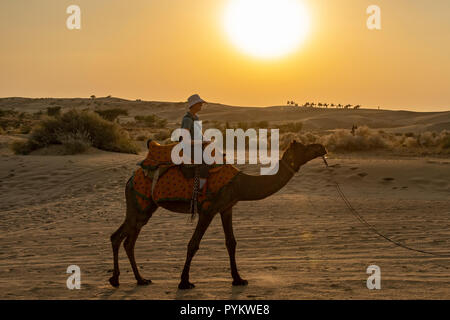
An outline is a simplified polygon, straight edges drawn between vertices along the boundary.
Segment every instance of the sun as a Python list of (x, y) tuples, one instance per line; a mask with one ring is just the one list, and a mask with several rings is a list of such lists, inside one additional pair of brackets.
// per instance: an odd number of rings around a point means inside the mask
[(288, 54), (296, 50), (302, 43), (305, 39), (309, 31), (310, 24), (308, 12), (302, 3), (298, 0), (229, 0), (224, 15), (224, 27), (232, 43), (245, 53), (258, 58), (277, 58)]

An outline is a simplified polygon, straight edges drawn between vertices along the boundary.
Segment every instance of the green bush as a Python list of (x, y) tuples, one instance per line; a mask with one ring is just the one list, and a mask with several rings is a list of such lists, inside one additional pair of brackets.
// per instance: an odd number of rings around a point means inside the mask
[[(32, 131), (30, 139), (25, 146), (14, 146), (12, 150), (20, 154), (25, 154), (37, 149), (48, 146), (52, 144), (85, 145), (89, 144), (96, 148), (107, 151), (138, 154), (139, 149), (130, 139), (127, 132), (122, 129), (118, 124), (105, 120), (95, 113), (73, 110), (71, 110), (56, 118), (49, 118), (42, 121), (40, 125)], [(87, 143), (86, 137), (89, 137), (90, 143)], [(69, 146), (69, 150), (76, 147)]]
[(118, 118), (117, 117), (122, 115), (124, 116), (128, 116), (128, 111), (123, 109), (117, 108), (112, 108), (114, 109), (98, 110), (94, 111), (106, 120), (114, 122), (112, 121), (114, 121)]

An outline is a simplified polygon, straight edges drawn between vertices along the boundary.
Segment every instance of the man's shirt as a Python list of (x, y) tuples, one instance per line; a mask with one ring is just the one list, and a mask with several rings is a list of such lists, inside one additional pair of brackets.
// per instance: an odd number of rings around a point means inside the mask
[(196, 115), (194, 115), (189, 112), (188, 111), (182, 119), (181, 128), (185, 129), (189, 131), (191, 136), (191, 140), (194, 140), (195, 136), (194, 135), (195, 121), (199, 121), (199, 117)]

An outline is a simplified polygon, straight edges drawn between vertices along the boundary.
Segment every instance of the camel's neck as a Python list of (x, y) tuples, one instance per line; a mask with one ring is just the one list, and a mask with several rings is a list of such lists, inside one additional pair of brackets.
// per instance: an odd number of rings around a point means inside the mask
[(285, 186), (289, 181), (293, 177), (294, 173), (292, 170), (288, 169), (287, 165), (283, 164), (283, 161), (279, 161), (279, 168), (278, 172), (274, 175), (269, 175), (257, 176), (249, 175), (242, 173), (237, 185), (238, 190), (237, 194), (239, 201), (250, 201), (263, 199), (275, 193)]

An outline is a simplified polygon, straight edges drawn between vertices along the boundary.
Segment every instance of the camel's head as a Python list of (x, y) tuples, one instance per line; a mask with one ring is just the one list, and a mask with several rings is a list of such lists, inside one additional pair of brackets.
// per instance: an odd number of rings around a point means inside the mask
[(327, 154), (327, 152), (324, 146), (320, 144), (310, 144), (306, 146), (303, 144), (294, 140), (290, 145), (283, 156), (283, 157), (288, 163), (292, 163), (295, 170), (299, 169), (301, 165), (305, 164), (305, 163), (318, 157), (321, 157)]

